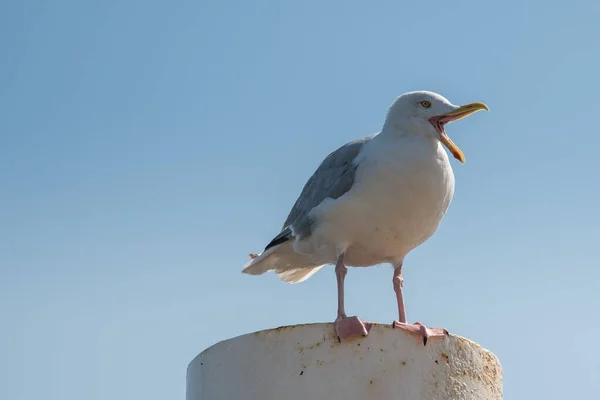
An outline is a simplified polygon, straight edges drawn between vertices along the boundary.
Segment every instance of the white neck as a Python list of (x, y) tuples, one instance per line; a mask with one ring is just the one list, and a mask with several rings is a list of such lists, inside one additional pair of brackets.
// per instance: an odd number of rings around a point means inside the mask
[(408, 162), (411, 160), (421, 160), (428, 158), (422, 156), (428, 154), (439, 159), (450, 161), (444, 147), (438, 139), (417, 133), (402, 131), (394, 129), (383, 129), (379, 134), (374, 137), (372, 141), (373, 147), (379, 149), (376, 151), (381, 151), (394, 153), (394, 158), (401, 158)]

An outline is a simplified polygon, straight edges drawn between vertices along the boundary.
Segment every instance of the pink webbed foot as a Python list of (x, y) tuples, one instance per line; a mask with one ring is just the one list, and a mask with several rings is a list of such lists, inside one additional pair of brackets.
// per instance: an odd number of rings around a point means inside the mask
[(334, 329), (340, 343), (342, 339), (346, 339), (352, 336), (358, 335), (363, 336), (367, 336), (370, 330), (372, 325), (369, 323), (364, 323), (356, 316), (350, 317), (338, 317), (334, 323)]
[(410, 333), (415, 334), (423, 338), (424, 345), (426, 345), (429, 338), (434, 337), (444, 337), (449, 335), (448, 330), (441, 328), (429, 328), (422, 324), (418, 322), (412, 324), (402, 323), (395, 320), (392, 325), (394, 329), (398, 328), (409, 332)]

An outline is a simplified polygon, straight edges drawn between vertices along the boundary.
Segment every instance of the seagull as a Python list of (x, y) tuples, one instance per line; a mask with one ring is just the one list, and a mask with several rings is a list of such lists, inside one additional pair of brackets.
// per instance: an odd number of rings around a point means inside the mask
[(389, 107), (381, 132), (347, 143), (328, 155), (307, 182), (291, 210), (279, 234), (270, 241), (261, 254), (250, 254), (250, 260), (243, 268), (243, 273), (254, 276), (273, 270), (285, 283), (297, 283), (306, 280), (327, 264), (335, 265), (338, 307), (334, 328), (339, 341), (357, 335), (367, 336), (372, 324), (362, 322), (357, 316), (347, 317), (344, 305), (344, 283), (348, 267), (367, 267), (385, 263), (391, 264), (394, 269), (392, 280), (398, 307), (398, 319), (391, 325), (421, 337), (426, 346), (428, 338), (448, 336), (448, 331), (440, 328), (429, 328), (418, 322), (408, 324), (404, 305), (402, 267), (407, 254), (431, 237), (435, 233), (449, 206), (455, 190), (455, 179), (448, 155), (444, 147), (461, 163), (465, 162), (465, 155), (446, 133), (445, 125), (482, 110), (490, 111), (486, 104), (479, 102), (456, 106), (439, 94), (428, 91), (416, 91), (402, 94)]

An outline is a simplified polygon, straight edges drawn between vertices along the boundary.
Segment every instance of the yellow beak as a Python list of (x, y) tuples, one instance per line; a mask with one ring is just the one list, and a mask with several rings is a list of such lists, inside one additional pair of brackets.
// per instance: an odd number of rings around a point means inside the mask
[(476, 102), (460, 106), (460, 107), (455, 110), (441, 115), (436, 116), (430, 119), (431, 123), (435, 126), (439, 133), (441, 143), (445, 145), (455, 158), (459, 160), (462, 163), (466, 162), (464, 154), (460, 149), (448, 136), (443, 128), (446, 123), (452, 122), (466, 117), (478, 111), (484, 110), (489, 111), (489, 108), (484, 103)]

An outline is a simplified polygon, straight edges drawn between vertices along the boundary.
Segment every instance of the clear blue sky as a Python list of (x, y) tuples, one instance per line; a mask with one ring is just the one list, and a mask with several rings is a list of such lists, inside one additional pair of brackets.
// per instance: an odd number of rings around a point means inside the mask
[[(322, 2), (234, 1), (20, 1), (4, 1), (0, 7), (0, 298), (0, 399), (184, 399), (186, 365), (198, 352), (220, 340), (277, 325), (334, 320), (336, 309), (334, 272), (331, 266), (300, 285), (285, 285), (273, 275), (251, 277), (239, 273), (250, 252), (260, 251), (279, 229), (303, 184), (326, 154), (346, 142), (380, 130), (387, 106), (404, 91), (423, 89), (437, 91), (457, 104), (482, 100), (492, 109), (451, 125), (448, 131), (468, 157), (465, 166), (453, 161), (457, 182), (456, 196), (437, 235), (406, 258), (405, 285), (408, 317), (474, 339), (499, 356), (505, 370), (505, 398), (510, 400), (588, 398), (600, 390), (600, 354), (596, 342), (600, 328), (599, 179), (598, 163), (600, 91), (599, 2), (591, 0), (562, 2), (560, 7), (541, 1)], [(397, 316), (390, 267), (350, 270), (347, 280), (347, 310), (365, 319), (389, 323)]]

